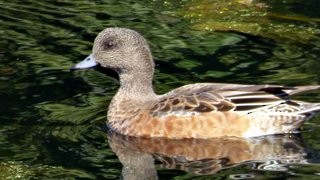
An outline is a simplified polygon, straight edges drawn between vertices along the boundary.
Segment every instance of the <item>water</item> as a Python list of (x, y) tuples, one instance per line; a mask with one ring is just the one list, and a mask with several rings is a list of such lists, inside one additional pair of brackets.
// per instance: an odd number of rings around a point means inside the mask
[[(0, 179), (95, 179), (99, 178), (117, 179), (121, 177), (142, 178), (176, 179), (299, 178), (319, 179), (319, 157), (320, 145), (318, 138), (320, 128), (318, 115), (303, 126), (301, 136), (281, 136), (258, 138), (247, 140), (228, 139), (213, 141), (195, 140), (191, 142), (175, 141), (132, 139), (112, 134), (108, 136), (105, 124), (107, 106), (119, 85), (115, 75), (109, 76), (93, 70), (69, 72), (69, 67), (85, 58), (90, 52), (94, 37), (105, 27), (112, 26), (128, 27), (137, 30), (148, 39), (157, 65), (154, 83), (157, 93), (163, 93), (180, 85), (197, 82), (264, 83), (292, 85), (320, 84), (320, 64), (318, 58), (320, 54), (319, 2), (315, 0), (261, 1), (250, 3), (246, 1), (216, 1), (212, 0), (176, 1), (70, 1), (0, 0)], [(296, 98), (314, 102), (320, 102), (320, 95), (318, 91)]]

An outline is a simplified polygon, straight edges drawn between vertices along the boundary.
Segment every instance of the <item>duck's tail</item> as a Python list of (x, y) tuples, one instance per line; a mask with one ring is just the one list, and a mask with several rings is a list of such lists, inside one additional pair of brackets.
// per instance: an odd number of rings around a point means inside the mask
[(302, 124), (306, 121), (310, 119), (316, 115), (316, 114), (320, 112), (320, 103), (312, 103), (297, 101), (294, 102), (297, 103), (298, 103), (301, 109), (293, 114), (297, 114), (293, 116), (296, 117), (302, 117), (295, 121), (295, 122), (291, 124), (290, 128), (289, 128), (291, 132), (299, 132), (299, 129)]
[[(311, 118), (316, 114), (320, 112), (320, 103), (312, 103), (301, 101), (292, 100), (288, 102), (293, 102), (297, 104), (300, 108), (301, 109), (297, 112), (295, 113), (306, 116), (304, 121), (309, 119)], [(320, 85), (311, 85), (307, 86), (298, 86), (294, 87), (291, 89), (283, 90), (289, 95), (294, 95), (296, 94), (314, 90), (318, 90), (320, 89)]]
[(298, 102), (299, 106), (300, 104), (301, 110), (297, 113), (305, 115), (309, 118), (313, 117), (315, 114), (320, 112), (320, 103), (313, 103), (301, 102), (302, 101)]

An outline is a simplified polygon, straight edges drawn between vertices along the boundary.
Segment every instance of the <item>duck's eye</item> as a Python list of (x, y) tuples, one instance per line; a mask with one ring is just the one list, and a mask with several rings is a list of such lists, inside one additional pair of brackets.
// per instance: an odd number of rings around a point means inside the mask
[(114, 42), (108, 41), (106, 42), (104, 42), (103, 45), (103, 49), (105, 50), (109, 50), (113, 48), (114, 48), (115, 44)]

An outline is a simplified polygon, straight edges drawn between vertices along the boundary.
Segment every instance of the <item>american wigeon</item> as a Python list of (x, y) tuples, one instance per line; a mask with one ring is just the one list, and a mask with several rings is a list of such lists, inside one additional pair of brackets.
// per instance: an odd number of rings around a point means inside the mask
[(319, 89), (320, 85), (288, 87), (277, 85), (249, 85), (214, 83), (199, 83), (182, 86), (162, 95), (155, 94), (152, 84), (154, 69), (154, 62), (147, 41), (138, 33), (132, 30), (124, 28), (105, 28), (95, 39), (91, 55), (81, 62), (75, 65), (72, 69), (88, 68), (97, 65), (114, 70), (119, 74), (120, 82), (120, 88), (110, 103), (108, 111), (108, 124), (110, 128), (119, 133), (132, 136), (161, 137), (178, 139), (185, 138), (206, 138), (230, 136), (245, 137), (251, 137), (272, 134), (293, 133), (300, 127), (304, 121), (312, 117), (320, 108), (320, 103), (310, 103), (288, 99), (289, 95), (311, 90)]

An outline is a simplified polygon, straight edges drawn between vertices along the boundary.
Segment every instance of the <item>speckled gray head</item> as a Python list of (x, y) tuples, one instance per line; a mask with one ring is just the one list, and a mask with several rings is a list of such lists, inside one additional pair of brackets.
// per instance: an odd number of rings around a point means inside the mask
[(92, 54), (88, 56), (85, 60), (77, 64), (71, 68), (73, 70), (93, 67), (99, 64), (103, 67), (110, 68), (121, 74), (122, 73), (133, 71), (153, 71), (154, 67), (154, 63), (151, 55), (149, 47), (146, 41), (140, 34), (135, 31), (129, 29), (123, 28), (107, 28), (100, 32), (95, 39), (92, 51)]

